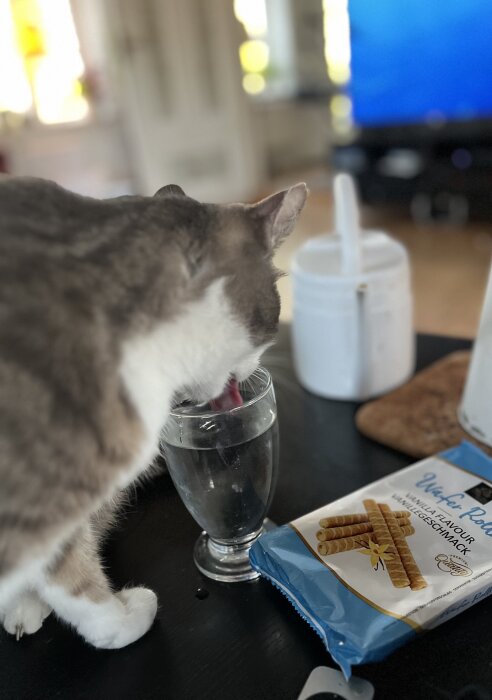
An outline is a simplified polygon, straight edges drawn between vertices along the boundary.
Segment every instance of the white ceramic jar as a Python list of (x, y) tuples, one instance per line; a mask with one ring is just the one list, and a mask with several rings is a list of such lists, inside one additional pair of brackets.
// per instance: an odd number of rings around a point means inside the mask
[[(311, 392), (327, 398), (354, 400), (364, 400), (384, 393), (405, 382), (414, 371), (415, 349), (411, 287), (408, 256), (405, 247), (381, 231), (352, 232), (348, 243), (351, 260), (347, 263), (347, 239), (337, 233), (323, 235), (310, 240), (297, 251), (292, 264), (293, 288), (293, 316), (292, 331), (295, 366), (301, 384)], [(349, 205), (354, 207), (355, 195)], [(351, 226), (356, 219), (351, 215)], [(354, 256), (354, 244), (358, 248)]]

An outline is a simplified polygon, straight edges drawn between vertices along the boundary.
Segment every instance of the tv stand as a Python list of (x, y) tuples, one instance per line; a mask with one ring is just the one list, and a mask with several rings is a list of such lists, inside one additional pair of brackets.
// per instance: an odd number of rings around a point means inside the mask
[(404, 208), (415, 220), (449, 219), (461, 224), (470, 219), (492, 219), (492, 130), (490, 134), (480, 133), (476, 135), (436, 133), (430, 129), (414, 133), (400, 133), (396, 130), (375, 129), (364, 131), (349, 145), (339, 145), (334, 148), (332, 162), (335, 170), (346, 171), (353, 175), (357, 183), (361, 200), (366, 203), (378, 206), (398, 206)]

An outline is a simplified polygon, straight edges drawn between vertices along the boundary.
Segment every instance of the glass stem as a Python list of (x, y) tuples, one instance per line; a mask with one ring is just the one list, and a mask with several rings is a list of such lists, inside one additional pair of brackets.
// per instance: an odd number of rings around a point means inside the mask
[(208, 541), (208, 547), (211, 553), (215, 558), (224, 559), (246, 560), (249, 556), (249, 550), (254, 543), (263, 532), (263, 525), (259, 529), (248, 535), (235, 541), (214, 539), (210, 535)]

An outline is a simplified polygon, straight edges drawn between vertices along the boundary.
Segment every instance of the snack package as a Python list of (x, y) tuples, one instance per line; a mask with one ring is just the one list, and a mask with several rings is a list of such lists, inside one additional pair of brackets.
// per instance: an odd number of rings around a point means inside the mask
[(465, 442), (459, 446), (419, 462), (262, 536), (252, 548), (250, 555), (252, 565), (283, 592), (301, 615), (322, 638), (328, 650), (348, 679), (352, 665), (380, 660), (423, 630), (436, 627), (492, 593), (492, 460), (473, 445)]

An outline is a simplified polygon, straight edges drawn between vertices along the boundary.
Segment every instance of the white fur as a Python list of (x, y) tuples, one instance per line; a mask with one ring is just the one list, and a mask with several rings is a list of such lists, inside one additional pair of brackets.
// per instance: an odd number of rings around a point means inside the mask
[(39, 596), (35, 591), (27, 589), (9, 602), (5, 609), (0, 609), (0, 620), (7, 632), (20, 638), (24, 634), (33, 634), (41, 628), (44, 620), (50, 613), (51, 609)]
[(40, 576), (48, 561), (55, 557), (61, 547), (53, 545), (47, 553), (45, 557), (38, 557), (22, 563), (20, 567), (14, 570), (14, 572), (1, 580), (0, 585), (0, 617), (2, 609), (4, 612), (12, 603), (20, 592), (31, 586), (34, 587), (34, 583)]
[(146, 430), (146, 438), (139, 457), (130, 471), (125, 474), (119, 486), (126, 486), (151, 462), (157, 451), (159, 435), (168, 415), (174, 396), (186, 389), (197, 401), (207, 401), (219, 395), (232, 373), (240, 380), (246, 379), (256, 368), (264, 348), (254, 348), (243, 324), (234, 317), (228, 300), (224, 292), (224, 280), (220, 279), (210, 285), (202, 299), (189, 305), (188, 309), (175, 319), (162, 323), (149, 334), (130, 340), (124, 348), (121, 375), (134, 405)]
[(62, 619), (74, 626), (84, 639), (97, 648), (112, 649), (122, 648), (135, 641), (148, 631), (154, 620), (157, 610), (157, 598), (154, 592), (146, 588), (140, 587), (125, 589), (109, 597), (104, 602), (96, 603), (82, 596), (74, 597), (69, 595), (64, 588), (45, 581), (40, 586), (42, 596)]
[[(246, 329), (234, 315), (224, 291), (224, 279), (212, 283), (202, 298), (192, 304), (176, 318), (161, 324), (147, 335), (129, 340), (123, 349), (120, 373), (131, 400), (140, 417), (146, 434), (137, 458), (114, 486), (114, 490), (125, 487), (147, 468), (158, 451), (159, 436), (167, 418), (174, 396), (187, 389), (197, 401), (207, 401), (220, 394), (232, 373), (240, 380), (246, 379), (254, 370), (265, 347), (254, 348)], [(31, 593), (7, 616), (6, 612), (0, 620), (9, 632), (21, 623), (25, 632), (37, 631), (50, 605), (58, 616), (73, 625), (84, 638), (96, 647), (107, 648), (119, 648), (136, 640), (148, 630), (154, 619), (158, 607), (155, 593), (144, 588), (127, 589), (110, 596), (104, 602), (95, 603), (82, 596), (70, 596), (64, 588), (54, 584), (45, 577), (38, 563), (24, 580), (23, 589), (27, 581), (35, 587), (41, 598), (37, 600)], [(51, 555), (44, 564), (51, 560)]]

